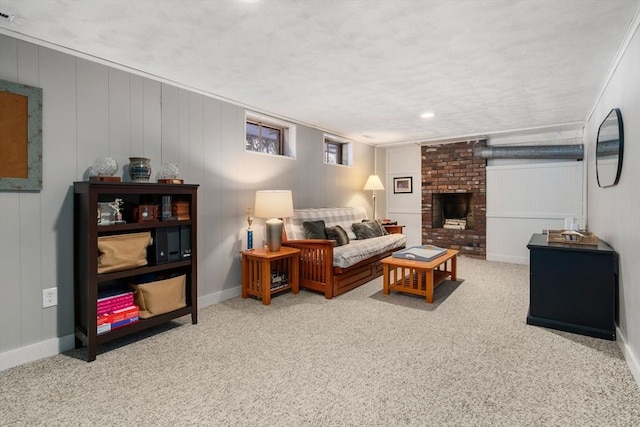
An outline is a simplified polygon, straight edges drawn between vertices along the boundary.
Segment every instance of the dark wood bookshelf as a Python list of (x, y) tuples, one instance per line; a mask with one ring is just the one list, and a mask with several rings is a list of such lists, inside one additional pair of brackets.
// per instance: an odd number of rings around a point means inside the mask
[[(87, 361), (96, 360), (99, 345), (154, 327), (189, 314), (193, 325), (197, 323), (197, 184), (171, 184), (112, 182), (74, 182), (74, 304), (76, 348), (87, 345), (88, 351)], [(97, 301), (99, 291), (105, 288), (120, 288), (124, 291), (128, 291), (128, 285), (137, 277), (152, 274), (186, 274), (186, 307), (146, 319), (142, 319), (130, 324), (101, 334), (97, 334)], [(154, 236), (155, 230), (170, 227), (185, 226), (190, 226), (190, 235), (191, 253), (190, 258), (155, 264), (152, 257), (148, 257), (148, 265), (142, 267), (108, 273), (98, 274), (98, 237), (117, 234), (148, 231)], [(163, 196), (171, 196), (173, 200), (187, 201), (189, 205), (189, 220), (156, 220), (136, 222), (132, 210), (139, 205), (160, 204)], [(122, 213), (125, 224), (98, 225), (98, 204), (112, 202), (118, 197), (124, 201)]]

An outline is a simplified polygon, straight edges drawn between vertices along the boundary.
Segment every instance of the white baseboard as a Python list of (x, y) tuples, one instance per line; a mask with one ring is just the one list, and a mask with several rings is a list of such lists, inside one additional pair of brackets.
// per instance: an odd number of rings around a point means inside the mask
[[(73, 349), (75, 345), (74, 335), (70, 334), (65, 336), (51, 339), (4, 352), (0, 354), (0, 371), (6, 370), (10, 368), (51, 356)], [(241, 287), (239, 286), (233, 288), (207, 295), (198, 298), (198, 306), (201, 308), (215, 304), (241, 295)]]
[(75, 344), (74, 339), (74, 335), (70, 334), (65, 336), (51, 339), (41, 342), (32, 344), (2, 353), (0, 353), (0, 371), (51, 356), (73, 349)]
[(228, 289), (218, 292), (206, 295), (198, 298), (198, 304), (199, 308), (205, 307), (233, 298), (237, 297), (241, 295), (241, 285), (233, 288)]
[(618, 345), (621, 350), (633, 377), (639, 388), (640, 386), (640, 361), (636, 355), (633, 350), (628, 344), (625, 337), (620, 328), (616, 326), (616, 341)]
[(486, 254), (486, 260), (491, 261), (510, 263), (514, 264), (518, 264), (529, 265), (529, 257), (522, 257), (505, 255), (493, 254)]

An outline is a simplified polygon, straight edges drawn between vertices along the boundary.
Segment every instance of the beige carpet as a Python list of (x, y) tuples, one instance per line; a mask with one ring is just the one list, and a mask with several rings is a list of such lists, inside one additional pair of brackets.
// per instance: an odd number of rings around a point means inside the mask
[(199, 325), (191, 325), (186, 317), (145, 337), (102, 348), (95, 362), (85, 363), (86, 350), (77, 350), (0, 372), (0, 425), (150, 425), (283, 426), (635, 426), (640, 425), (640, 393), (616, 344), (612, 342), (525, 325), (528, 303), (528, 267), (460, 257), (458, 282), (446, 282), (436, 290), (436, 303), (428, 305), (420, 298), (397, 294), (381, 295), (381, 278), (332, 300), (308, 291), (277, 296), (268, 307), (255, 300), (236, 298), (201, 310)]

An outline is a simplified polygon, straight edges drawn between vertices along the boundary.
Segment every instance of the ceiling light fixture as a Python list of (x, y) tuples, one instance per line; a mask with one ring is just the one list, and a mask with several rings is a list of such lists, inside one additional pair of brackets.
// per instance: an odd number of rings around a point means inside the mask
[(425, 119), (432, 118), (436, 115), (432, 112), (426, 112), (422, 114), (421, 113), (420, 117)]

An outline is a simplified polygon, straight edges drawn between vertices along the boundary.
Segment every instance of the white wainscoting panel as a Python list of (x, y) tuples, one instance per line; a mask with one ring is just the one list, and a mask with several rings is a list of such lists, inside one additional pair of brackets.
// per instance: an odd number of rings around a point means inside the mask
[(567, 217), (576, 218), (580, 225), (584, 225), (583, 198), (583, 162), (571, 161), (571, 162), (498, 166), (487, 166), (487, 260), (528, 264), (529, 255), (526, 246), (533, 233), (539, 233), (544, 229), (563, 229)]
[(533, 233), (539, 233), (544, 229), (561, 229), (564, 225), (564, 218), (560, 219), (551, 217), (545, 218), (503, 217), (487, 217), (487, 230), (492, 230), (487, 235), (487, 260), (519, 264), (529, 264), (529, 254), (526, 246)]
[[(414, 144), (386, 149), (386, 167), (385, 190), (386, 212), (379, 211), (379, 218), (385, 217), (393, 220), (406, 227), (402, 230), (407, 237), (407, 247), (422, 244), (422, 219), (421, 169), (421, 146)], [(393, 189), (394, 177), (412, 177), (412, 193), (404, 193), (394, 194)]]
[(413, 213), (405, 213), (396, 211), (394, 212), (389, 212), (389, 217), (398, 222), (399, 225), (405, 225), (403, 232), (407, 237), (406, 247), (414, 246), (422, 245), (422, 239), (421, 226), (422, 224), (420, 215)]

